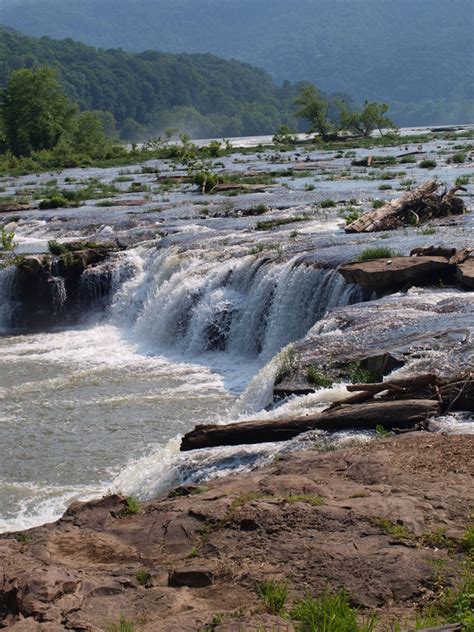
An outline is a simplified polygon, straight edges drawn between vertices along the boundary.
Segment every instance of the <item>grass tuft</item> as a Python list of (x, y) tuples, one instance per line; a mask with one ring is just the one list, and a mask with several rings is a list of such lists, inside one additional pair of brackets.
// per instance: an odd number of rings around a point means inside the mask
[(401, 256), (400, 253), (396, 252), (391, 249), (387, 247), (381, 246), (368, 248), (362, 251), (359, 256), (357, 260), (360, 261), (367, 261), (375, 259), (386, 258), (392, 258), (396, 257)]
[(280, 615), (284, 613), (286, 604), (288, 597), (288, 589), (286, 584), (283, 584), (273, 580), (268, 580), (257, 584), (257, 591), (263, 602), (266, 610), (269, 614)]
[(346, 593), (342, 591), (336, 594), (327, 589), (323, 594), (316, 598), (308, 596), (296, 601), (291, 612), (291, 618), (301, 623), (299, 630), (306, 632), (371, 632), (375, 629), (376, 619), (375, 615), (371, 614), (365, 623), (358, 623), (358, 611), (350, 606)]

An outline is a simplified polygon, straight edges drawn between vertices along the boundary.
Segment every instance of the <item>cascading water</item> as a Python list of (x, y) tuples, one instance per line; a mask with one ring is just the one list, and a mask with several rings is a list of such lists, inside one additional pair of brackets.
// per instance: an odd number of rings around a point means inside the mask
[(8, 331), (13, 325), (18, 308), (18, 304), (15, 299), (16, 293), (17, 272), (15, 267), (9, 266), (10, 267), (0, 268), (0, 332)]
[(158, 253), (153, 250), (142, 252), (143, 265), (137, 277), (124, 284), (117, 294), (112, 310), (112, 317), (115, 322), (131, 324), (135, 338), (151, 352), (177, 351), (186, 356), (194, 356), (210, 351), (226, 351), (233, 355), (267, 361), (284, 346), (304, 335), (310, 327), (330, 309), (362, 300), (364, 295), (358, 287), (347, 285), (336, 270), (321, 269), (308, 264), (299, 257), (283, 262), (270, 258), (258, 258), (247, 256), (221, 261), (212, 258), (184, 255), (173, 249)]

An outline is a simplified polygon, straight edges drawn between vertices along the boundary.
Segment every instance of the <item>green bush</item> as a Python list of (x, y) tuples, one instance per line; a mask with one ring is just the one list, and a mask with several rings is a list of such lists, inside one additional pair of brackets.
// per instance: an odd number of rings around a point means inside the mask
[(436, 167), (438, 163), (434, 160), (430, 159), (425, 159), (421, 161), (420, 160), (419, 166), (420, 168), (425, 169), (432, 169)]
[(459, 164), (464, 163), (466, 160), (466, 154), (462, 153), (463, 152), (458, 152), (451, 157), (451, 161), (454, 163)]
[(49, 241), (48, 242), (48, 251), (53, 255), (58, 255), (56, 256), (63, 254), (67, 252), (67, 248), (62, 244), (55, 240), (51, 240)]
[(411, 164), (416, 163), (416, 159), (415, 156), (411, 155), (405, 155), (407, 156), (403, 156), (400, 160), (400, 164)]
[(39, 210), (46, 210), (60, 208), (65, 208), (68, 206), (68, 202), (65, 197), (59, 195), (55, 195), (51, 197), (41, 200), (39, 204)]
[(352, 207), (349, 207), (346, 211), (344, 215), (344, 217), (346, 225), (348, 225), (353, 222), (357, 220), (361, 215), (360, 211)]
[(260, 204), (251, 207), (247, 209), (243, 209), (242, 211), (242, 215), (245, 216), (256, 216), (264, 214), (270, 210), (268, 206), (264, 204)]
[(320, 203), (321, 208), (327, 208), (334, 207), (336, 206), (336, 202), (333, 200), (328, 198), (323, 200)]

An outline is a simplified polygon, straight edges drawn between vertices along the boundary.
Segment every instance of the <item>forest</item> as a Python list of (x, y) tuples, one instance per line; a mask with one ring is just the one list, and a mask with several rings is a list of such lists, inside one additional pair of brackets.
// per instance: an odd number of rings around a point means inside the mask
[(218, 136), (223, 137), (272, 133), (282, 124), (296, 125), (292, 112), (295, 88), (287, 82), (279, 88), (264, 71), (235, 60), (226, 61), (210, 54), (173, 54), (148, 51), (138, 54), (117, 50), (96, 49), (69, 39), (58, 41), (47, 37), (37, 38), (28, 37), (7, 28), (0, 28), (0, 86), (5, 86), (11, 70), (44, 66), (55, 69), (68, 97), (83, 110), (98, 111), (110, 136), (116, 132), (124, 140), (136, 141), (170, 128), (176, 128), (194, 137)]
[[(392, 115), (398, 125), (432, 125), (474, 122), (473, 97), (472, 33), (474, 28), (474, 14), (471, 0), (327, 0), (134, 0), (77, 0), (73, 3), (60, 0), (1, 0), (0, 21), (30, 35), (60, 38), (71, 37), (91, 45), (140, 52), (146, 49), (175, 53), (211, 53), (229, 59), (236, 59), (264, 68), (279, 86), (287, 79), (293, 84), (303, 80), (311, 82), (326, 93), (347, 92), (359, 103), (367, 99), (391, 103)], [(265, 119), (272, 115), (268, 108), (261, 112), (232, 113), (229, 132), (243, 130), (249, 118), (258, 121), (256, 128), (263, 129)], [(262, 81), (262, 100), (267, 103), (269, 83)]]

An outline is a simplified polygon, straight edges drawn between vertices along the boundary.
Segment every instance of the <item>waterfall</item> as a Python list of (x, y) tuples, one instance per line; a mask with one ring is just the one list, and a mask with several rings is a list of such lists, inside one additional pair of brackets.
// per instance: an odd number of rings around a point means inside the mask
[(88, 312), (99, 313), (108, 307), (113, 297), (123, 283), (132, 276), (136, 275), (139, 270), (137, 261), (141, 261), (133, 251), (129, 253), (117, 253), (100, 264), (86, 268), (83, 272), (80, 279), (79, 295), (78, 301), (81, 311), (85, 316)]
[(9, 330), (13, 325), (19, 305), (16, 299), (16, 289), (17, 271), (14, 266), (9, 266), (4, 268), (0, 268), (0, 333)]
[(271, 258), (256, 258), (252, 256), (220, 260), (214, 252), (207, 257), (180, 253), (173, 248), (157, 253), (156, 250), (142, 252), (143, 264), (137, 276), (123, 285), (116, 295), (112, 310), (112, 318), (117, 322), (128, 322), (136, 338), (150, 351), (159, 352), (174, 350), (186, 355), (197, 355), (209, 351), (227, 351), (235, 355), (267, 361), (288, 343), (303, 336), (329, 309), (363, 300), (362, 292), (358, 287), (346, 284), (338, 271), (314, 267), (299, 256), (284, 262)]

